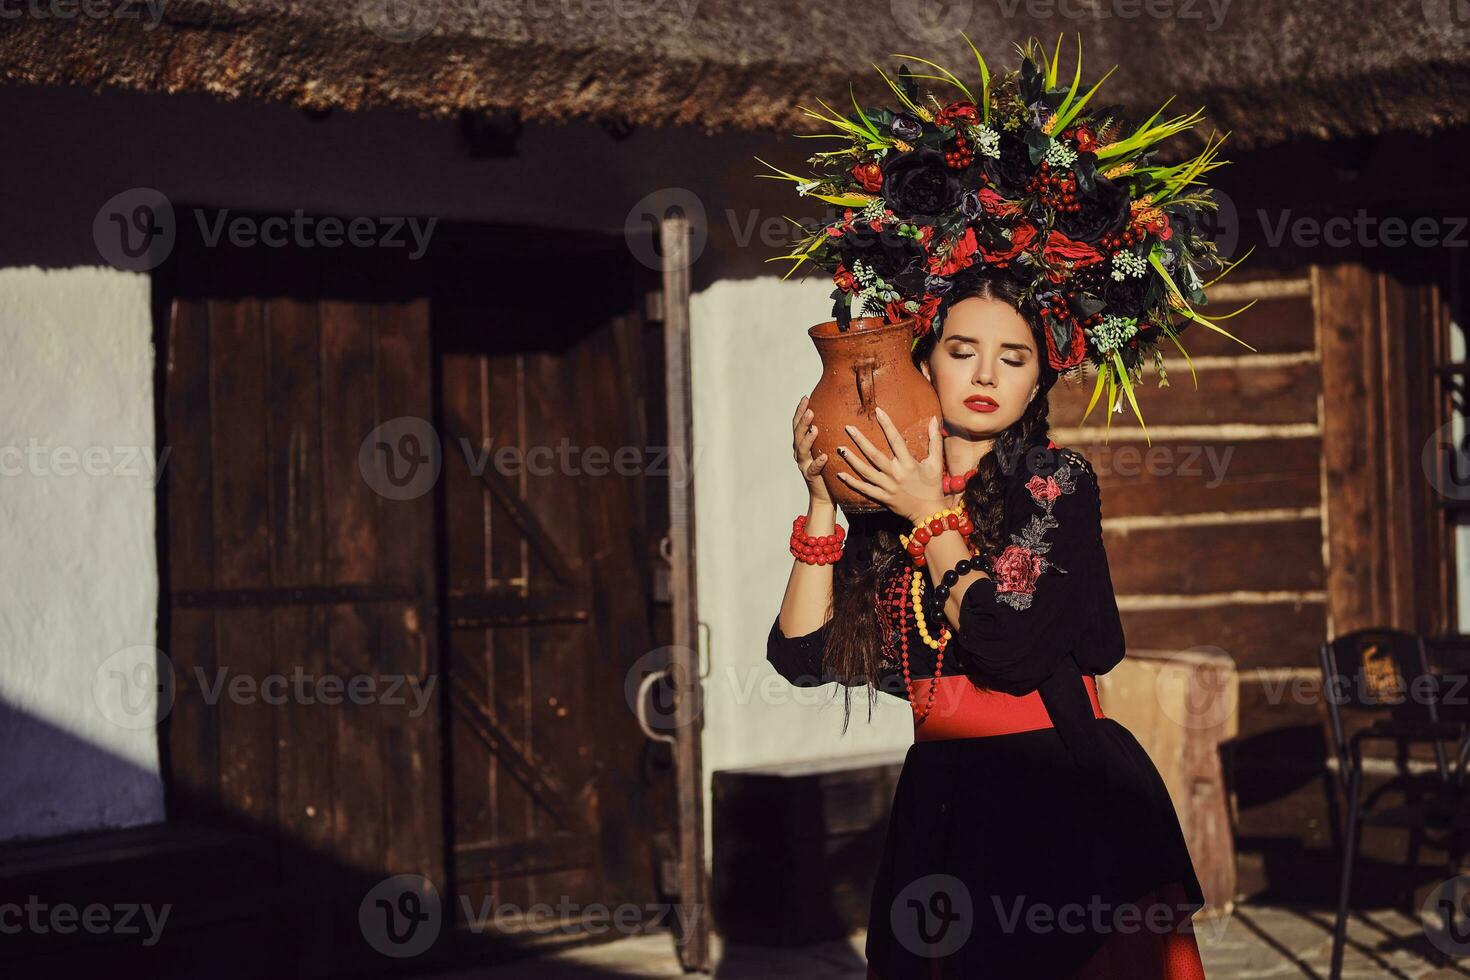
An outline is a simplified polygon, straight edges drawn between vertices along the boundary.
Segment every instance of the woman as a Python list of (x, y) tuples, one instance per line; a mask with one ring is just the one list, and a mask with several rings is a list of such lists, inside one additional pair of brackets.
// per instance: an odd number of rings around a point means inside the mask
[[(1094, 679), (1124, 657), (1124, 640), (1102, 540), (1097, 480), (1085, 457), (1048, 440), (1048, 393), (1058, 374), (1048, 363), (1041, 326), (1023, 314), (1015, 281), (976, 269), (958, 275), (913, 356), (939, 396), (945, 429), (931, 420), (929, 445), (943, 448), (916, 460), (880, 407), (888, 445), (880, 448), (849, 427), (840, 478), (887, 508), (876, 515), (854, 515), (849, 539), (835, 529), (835, 510), (821, 476), (830, 459), (810, 455), (817, 424), (803, 397), (793, 421), (794, 453), (811, 498), (792, 538), (796, 561), (768, 644), (768, 660), (796, 686), (842, 683), (848, 713), (852, 686), (910, 699), (917, 729), (897, 788), (870, 909), (867, 951), (870, 978), (1203, 978), (1190, 918), (1204, 901), (1171, 801), (1155, 766), (1129, 731), (1100, 712)], [(914, 529), (946, 509), (937, 533)]]

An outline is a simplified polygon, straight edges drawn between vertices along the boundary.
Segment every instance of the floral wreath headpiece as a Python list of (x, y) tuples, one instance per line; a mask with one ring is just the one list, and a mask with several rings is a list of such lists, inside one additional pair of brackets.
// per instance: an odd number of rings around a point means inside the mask
[[(1215, 159), (1224, 137), (1210, 137), (1197, 157), (1170, 166), (1152, 161), (1160, 143), (1200, 122), (1203, 110), (1159, 121), (1166, 104), (1140, 125), (1131, 125), (1112, 107), (1091, 108), (1092, 98), (1113, 70), (1084, 92), (1081, 85), (1081, 38), (1071, 86), (1057, 86), (1061, 39), (1051, 57), (1034, 38), (1018, 48), (1020, 68), (995, 77), (967, 35), (979, 68), (978, 94), (945, 67), (912, 55), (894, 55), (929, 67), (939, 74), (916, 75), (900, 63), (897, 82), (875, 64), (900, 105), (861, 108), (853, 95), (854, 114), (801, 109), (837, 130), (804, 138), (840, 139), (849, 145), (810, 156), (813, 176), (804, 178), (759, 161), (776, 172), (759, 176), (796, 182), (797, 193), (841, 208), (841, 216), (813, 229), (791, 219), (806, 233), (791, 253), (773, 258), (793, 262), (785, 278), (807, 262), (833, 275), (833, 315), (843, 331), (857, 317), (880, 316), (891, 323), (914, 318), (914, 344), (932, 328), (943, 296), (963, 269), (1005, 269), (1022, 285), (1022, 298), (1043, 325), (1049, 364), (1062, 374), (1093, 364), (1098, 376), (1083, 422), (1106, 387), (1112, 412), (1126, 399), (1143, 425), (1133, 389), (1150, 354), (1162, 388), (1168, 383), (1159, 343), (1170, 339), (1195, 374), (1178, 334), (1195, 322), (1244, 344), (1218, 324), (1251, 305), (1210, 319), (1194, 309), (1205, 302), (1205, 288), (1240, 264), (1223, 262), (1208, 234), (1207, 217), (1219, 207), (1201, 177), (1227, 161)], [(947, 102), (919, 88), (918, 79), (946, 84), (958, 98)], [(1219, 272), (1208, 284), (1202, 274)]]

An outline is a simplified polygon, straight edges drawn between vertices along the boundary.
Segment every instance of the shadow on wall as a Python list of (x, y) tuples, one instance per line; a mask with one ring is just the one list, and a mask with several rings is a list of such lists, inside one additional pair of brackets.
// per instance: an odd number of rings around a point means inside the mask
[[(463, 920), (445, 880), (425, 889), (423, 877), (402, 875), (403, 869), (349, 867), (280, 832), (278, 827), (203, 804), (177, 791), (177, 805), (201, 816), (196, 820), (0, 843), (0, 976), (298, 977), (414, 974), (517, 961), (533, 951), (529, 943), (495, 933), (491, 921), (479, 933), (455, 926)], [(8, 755), (0, 787), (8, 814), (61, 806), (74, 787), (97, 779), (126, 792), (156, 791), (157, 776), (0, 701), (0, 729)], [(617, 975), (565, 966), (556, 976), (592, 978)], [(554, 935), (553, 945), (565, 947), (568, 936)], [(601, 939), (620, 938), (611, 928)]]
[(105, 827), (125, 827), (138, 822), (138, 815), (163, 812), (163, 785), (158, 773), (122, 758), (109, 751), (0, 701), (0, 743), (7, 750), (4, 765), (0, 767), (0, 799), (7, 801), (0, 809), (0, 842)]

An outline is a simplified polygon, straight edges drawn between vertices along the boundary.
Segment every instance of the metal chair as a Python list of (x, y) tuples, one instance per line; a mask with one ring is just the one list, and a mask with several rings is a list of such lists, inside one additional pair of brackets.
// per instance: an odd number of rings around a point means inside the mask
[[(1423, 636), (1392, 629), (1365, 629), (1342, 635), (1318, 648), (1334, 749), (1338, 760), (1338, 783), (1347, 817), (1342, 839), (1344, 847), (1329, 978), (1340, 978), (1352, 876), (1363, 826), (1408, 827), (1427, 836), (1430, 829), (1445, 831), (1445, 838), (1430, 843), (1447, 848), (1449, 873), (1457, 874), (1462, 832), (1469, 827), (1464, 763), (1470, 753), (1470, 727), (1464, 717), (1448, 721), (1441, 715), (1442, 678), (1431, 671)], [(1391, 741), (1398, 747), (1399, 773), (1365, 797), (1362, 792), (1363, 776), (1362, 744), (1369, 740)], [(1434, 771), (1430, 776), (1405, 771), (1409, 746), (1426, 741), (1433, 745)], [(1343, 708), (1380, 715), (1347, 738), (1344, 733)], [(1395, 790), (1405, 792), (1403, 804), (1386, 808), (1377, 805), (1385, 793)], [(1456, 764), (1452, 770), (1446, 756), (1444, 741), (1457, 742)]]

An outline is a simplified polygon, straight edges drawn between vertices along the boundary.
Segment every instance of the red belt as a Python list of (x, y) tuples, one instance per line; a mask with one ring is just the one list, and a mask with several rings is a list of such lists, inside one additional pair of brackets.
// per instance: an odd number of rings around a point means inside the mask
[[(977, 690), (965, 675), (950, 675), (939, 678), (933, 707), (923, 724), (916, 727), (915, 740), (922, 741), (1002, 735), (1053, 727), (1053, 722), (1037, 690), (1018, 697), (997, 691)], [(1083, 674), (1083, 681), (1091, 701), (1095, 718), (1103, 718), (1094, 675)], [(932, 680), (916, 680), (913, 685), (916, 698), (927, 699)]]

